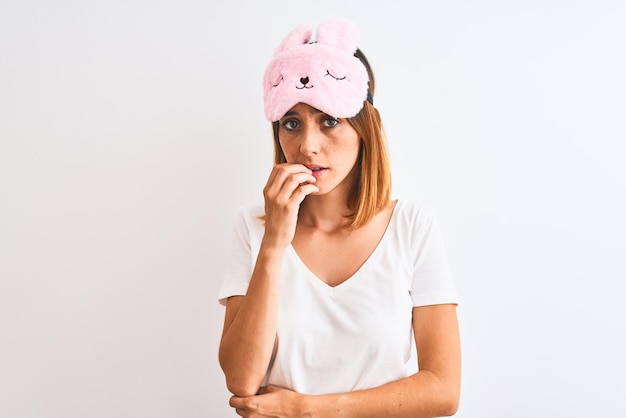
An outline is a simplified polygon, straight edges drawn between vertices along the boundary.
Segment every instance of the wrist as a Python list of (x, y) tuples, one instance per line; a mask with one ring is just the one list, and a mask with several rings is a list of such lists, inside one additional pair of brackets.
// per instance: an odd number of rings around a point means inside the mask
[(306, 417), (313, 418), (320, 417), (319, 411), (316, 402), (319, 397), (314, 395), (308, 395), (300, 394), (300, 405), (299, 405), (302, 417)]
[(268, 253), (269, 254), (273, 254), (282, 255), (286, 249), (290, 245), (290, 241), (284, 240), (266, 233), (263, 237), (260, 244), (260, 250)]
[(336, 418), (343, 417), (345, 412), (340, 405), (340, 401), (341, 395), (304, 395), (304, 403), (302, 411), (306, 411), (302, 416), (313, 418)]

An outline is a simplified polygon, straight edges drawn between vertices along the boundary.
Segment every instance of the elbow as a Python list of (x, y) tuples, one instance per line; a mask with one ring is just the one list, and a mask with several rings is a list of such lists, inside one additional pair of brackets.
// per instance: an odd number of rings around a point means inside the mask
[(234, 396), (241, 397), (253, 396), (257, 394), (260, 388), (259, 384), (249, 381), (249, 379), (242, 379), (230, 378), (226, 377), (226, 384), (227, 388)]
[(457, 413), (459, 406), (459, 399), (447, 396), (448, 395), (439, 397), (433, 405), (431, 411), (433, 416), (442, 417), (447, 417), (455, 415)]
[(231, 370), (222, 363), (222, 369), (224, 373), (225, 377), (226, 386), (229, 392), (238, 397), (243, 397), (256, 395), (260, 388), (261, 381), (251, 378), (249, 373), (241, 373), (236, 370)]
[(437, 416), (447, 417), (448, 416), (452, 416), (456, 414), (459, 408), (460, 400), (460, 390), (451, 388), (443, 388), (440, 392), (440, 396), (438, 397), (437, 408)]
[(457, 413), (459, 406), (459, 398), (453, 399), (443, 400), (440, 405), (439, 410), (438, 416), (446, 417), (455, 415)]
[(240, 363), (231, 358), (220, 348), (219, 355), (219, 362), (225, 377), (226, 386), (229, 392), (238, 397), (255, 396), (258, 392), (263, 380), (264, 375), (260, 370), (256, 371), (250, 370), (250, 367), (242, 367)]
[(446, 417), (455, 415), (458, 411), (460, 402), (460, 379), (442, 378), (432, 373), (426, 371), (422, 371), (413, 376), (423, 375), (428, 374), (431, 378), (430, 382), (429, 411), (429, 416)]

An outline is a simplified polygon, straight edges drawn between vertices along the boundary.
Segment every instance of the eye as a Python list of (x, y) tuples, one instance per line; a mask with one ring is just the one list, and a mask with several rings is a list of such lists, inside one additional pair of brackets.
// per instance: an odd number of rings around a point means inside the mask
[(322, 123), (324, 127), (331, 128), (335, 127), (339, 122), (337, 119), (331, 118), (325, 118)]
[(297, 120), (293, 119), (288, 119), (282, 122), (282, 124), (283, 128), (288, 131), (292, 131), (298, 128), (299, 126), (299, 124)]
[(346, 76), (340, 77), (333, 75), (328, 69), (325, 76), (330, 76), (335, 79), (338, 80), (343, 80), (347, 77)]

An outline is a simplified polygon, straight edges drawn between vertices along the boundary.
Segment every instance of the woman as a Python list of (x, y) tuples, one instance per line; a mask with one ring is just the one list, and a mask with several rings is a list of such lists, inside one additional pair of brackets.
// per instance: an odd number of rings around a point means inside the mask
[[(456, 311), (457, 301), (437, 223), (432, 211), (409, 202), (390, 200), (390, 171), (380, 117), (373, 104), (374, 78), (367, 61), (356, 45), (358, 35), (355, 26), (341, 19), (320, 24), (315, 43), (310, 42), (311, 32), (302, 26), (288, 35), (278, 48), (265, 74), (265, 112), (274, 129), (275, 163), (264, 190), (264, 205), (242, 207), (236, 222), (232, 258), (219, 296), (226, 309), (219, 356), (229, 390), (234, 394), (229, 404), (243, 417), (431, 417), (452, 415), (457, 411), (460, 389), (460, 347)], [(417, 349), (418, 371), (409, 375), (407, 369), (413, 337)]]

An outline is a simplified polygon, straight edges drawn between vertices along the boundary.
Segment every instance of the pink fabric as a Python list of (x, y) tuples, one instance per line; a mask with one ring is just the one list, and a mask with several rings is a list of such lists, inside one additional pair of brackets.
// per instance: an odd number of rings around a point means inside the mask
[(366, 68), (360, 60), (353, 55), (357, 49), (358, 29), (351, 22), (341, 19), (320, 23), (317, 32), (317, 42), (311, 43), (311, 30), (305, 26), (300, 26), (287, 35), (276, 49), (274, 55), (264, 74), (264, 92), (265, 116), (270, 121), (276, 121), (283, 117), (288, 110), (300, 102), (305, 103), (335, 118), (346, 118), (355, 116), (361, 109), (367, 97), (368, 85), (368, 76)]

